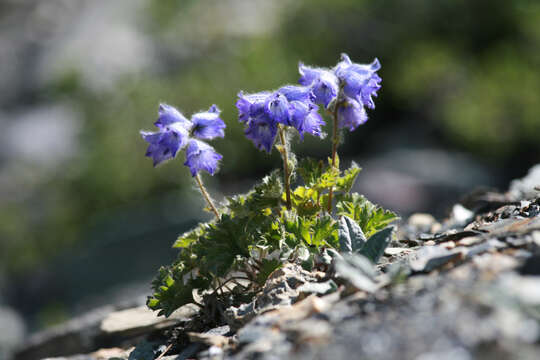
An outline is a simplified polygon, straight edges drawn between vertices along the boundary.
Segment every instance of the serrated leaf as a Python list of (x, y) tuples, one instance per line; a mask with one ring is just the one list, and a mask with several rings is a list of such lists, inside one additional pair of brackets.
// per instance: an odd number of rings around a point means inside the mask
[(364, 246), (360, 249), (359, 253), (367, 258), (376, 264), (380, 258), (384, 253), (384, 251), (389, 244), (390, 244), (394, 228), (390, 227), (377, 232), (369, 238)]
[(335, 161), (334, 165), (332, 162), (332, 158), (330, 157), (328, 157), (328, 163), (330, 167), (334, 167), (339, 169), (340, 165), (340, 159), (338, 154), (335, 154)]
[(316, 246), (320, 247), (328, 244), (332, 246), (337, 246), (337, 231), (336, 223), (332, 217), (328, 215), (317, 218), (317, 219), (313, 225), (313, 235), (311, 243)]
[(298, 164), (297, 171), (301, 177), (307, 187), (310, 187), (317, 183), (318, 179), (322, 176), (324, 165), (322, 161), (309, 158), (305, 158)]
[(183, 234), (177, 238), (173, 245), (173, 248), (185, 248), (189, 247), (192, 243), (196, 242), (199, 238), (204, 232), (204, 230), (202, 226), (198, 226), (198, 227), (190, 231)]
[(399, 218), (395, 213), (381, 208), (367, 200), (364, 196), (355, 193), (353, 194), (342, 196), (336, 205), (338, 215), (345, 215), (355, 220), (362, 229), (367, 238), (375, 233), (385, 228), (391, 223)]
[(367, 240), (360, 226), (352, 219), (345, 215), (341, 215), (339, 220), (338, 227), (338, 231), (340, 250), (345, 253), (356, 252), (360, 250), (365, 244)]
[(340, 191), (349, 192), (354, 184), (358, 175), (361, 170), (357, 165), (353, 162), (351, 167), (345, 171), (343, 176), (339, 177), (337, 180), (335, 191)]

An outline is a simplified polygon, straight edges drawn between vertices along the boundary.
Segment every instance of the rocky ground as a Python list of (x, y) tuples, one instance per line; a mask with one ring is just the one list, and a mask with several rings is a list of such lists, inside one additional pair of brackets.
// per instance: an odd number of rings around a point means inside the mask
[(144, 306), (122, 309), (111, 307), (101, 309), (56, 328), (34, 335), (14, 356), (18, 360), (54, 357), (73, 360), (116, 359), (280, 359), (414, 359), (418, 360), (519, 359), (540, 359), (540, 187), (540, 166), (536, 166), (525, 179), (513, 182), (509, 191), (503, 194), (485, 191), (473, 193), (455, 205), (449, 218), (439, 222), (428, 214), (415, 214), (398, 227), (397, 235), (377, 269), (366, 263), (364, 258), (350, 256), (339, 259), (325, 272), (306, 272), (294, 264), (275, 271), (255, 300), (238, 308), (229, 308), (221, 316), (221, 323), (205, 323), (205, 315), (196, 306), (186, 305), (167, 319), (158, 317)]

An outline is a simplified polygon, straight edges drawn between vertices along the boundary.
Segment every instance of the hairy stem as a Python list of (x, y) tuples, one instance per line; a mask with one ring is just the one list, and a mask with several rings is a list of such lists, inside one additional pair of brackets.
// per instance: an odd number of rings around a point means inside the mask
[(286, 193), (286, 206), (289, 211), (291, 208), (290, 181), (290, 170), (288, 164), (288, 148), (284, 131), (283, 127), (278, 123), (279, 134), (281, 143), (283, 147), (282, 155), (283, 159), (284, 175), (284, 182)]
[[(332, 113), (333, 125), (332, 151), (332, 167), (336, 168), (336, 163), (337, 149), (339, 142), (339, 137), (338, 122), (337, 115), (339, 104), (335, 103), (334, 109)], [(327, 212), (331, 214), (332, 208), (333, 186), (329, 188), (328, 204)]]
[(219, 220), (219, 213), (206, 189), (203, 184), (200, 175), (197, 173), (195, 176), (196, 181), (200, 189), (201, 193), (208, 204), (211, 210), (215, 215), (218, 220)]

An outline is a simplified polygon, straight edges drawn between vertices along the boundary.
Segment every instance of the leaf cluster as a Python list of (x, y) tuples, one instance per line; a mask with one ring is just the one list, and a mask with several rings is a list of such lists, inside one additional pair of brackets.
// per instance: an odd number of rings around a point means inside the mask
[[(298, 166), (297, 171), (300, 176), (300, 183), (292, 192), (292, 206), (288, 210), (285, 205), (285, 196), (280, 171), (275, 171), (267, 176), (248, 193), (227, 198), (219, 219), (204, 223), (179, 237), (172, 247), (179, 249), (178, 257), (172, 265), (160, 268), (157, 276), (152, 283), (153, 295), (148, 298), (147, 305), (167, 317), (179, 307), (188, 303), (196, 303), (201, 293), (230, 297), (235, 287), (241, 288), (243, 294), (256, 292), (265, 282), (271, 273), (287, 262), (295, 262), (308, 269), (315, 267), (329, 250), (360, 253), (376, 263), (390, 240), (391, 231), (381, 232), (395, 219), (396, 215), (373, 204), (359, 194), (349, 193), (361, 168), (353, 164), (345, 172), (313, 160), (304, 160)], [(330, 186), (335, 194), (335, 214), (330, 214), (326, 211)]]

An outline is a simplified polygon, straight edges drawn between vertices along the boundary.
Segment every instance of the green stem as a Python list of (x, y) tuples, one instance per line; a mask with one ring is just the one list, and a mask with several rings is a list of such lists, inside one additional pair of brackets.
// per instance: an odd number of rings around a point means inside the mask
[[(337, 114), (339, 106), (337, 102), (334, 107), (334, 111), (332, 113), (333, 123), (333, 127), (332, 150), (332, 167), (335, 168), (336, 164), (337, 149), (339, 142), (339, 136), (338, 123)], [(331, 186), (329, 190), (328, 203), (328, 213), (331, 213), (332, 209), (333, 186)]]
[(288, 147), (287, 145), (283, 127), (279, 123), (278, 126), (280, 139), (283, 149), (282, 153), (284, 170), (284, 182), (286, 193), (286, 206), (289, 211), (291, 208), (290, 181), (290, 170), (288, 164)]
[(198, 184), (201, 191), (201, 193), (208, 204), (211, 210), (215, 215), (218, 220), (219, 220), (219, 213), (206, 189), (203, 184), (199, 174), (198, 173), (195, 175), (195, 179)]

